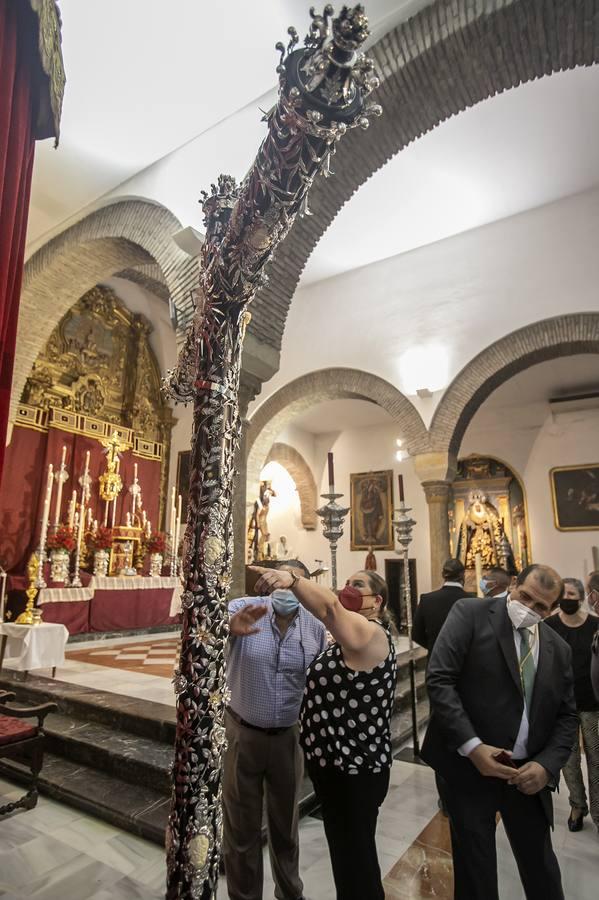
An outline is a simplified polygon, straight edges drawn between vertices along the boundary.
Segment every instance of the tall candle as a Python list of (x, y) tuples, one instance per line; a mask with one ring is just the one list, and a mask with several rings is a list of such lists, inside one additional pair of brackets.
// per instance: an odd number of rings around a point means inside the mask
[(93, 523), (92, 532), (95, 535), (97, 533), (98, 529), (98, 521), (96, 518)]
[(333, 453), (329, 451), (327, 455), (328, 467), (328, 472), (329, 492), (333, 494), (334, 482), (334, 468)]
[(67, 448), (63, 444), (61, 462), (57, 477), (58, 484), (55, 511), (55, 525), (59, 525), (60, 519), (62, 501), (63, 481), (63, 476), (65, 469), (66, 454)]
[(74, 525), (75, 512), (76, 506), (76, 499), (77, 495), (75, 489), (72, 494), (71, 500), (69, 506), (69, 512), (68, 525), (70, 529), (73, 529)]
[(47, 531), (53, 483), (53, 465), (49, 463), (47, 479), (47, 486), (42, 513), (42, 517), (40, 537), (40, 543), (42, 546), (45, 542), (45, 536)]
[(147, 520), (147, 516), (145, 510), (143, 510), (141, 511), (142, 517), (142, 526), (145, 527)]
[(87, 514), (87, 520), (86, 522), (88, 529), (91, 528), (93, 518), (92, 513), (91, 507), (89, 507), (88, 506), (86, 516)]
[(151, 536), (151, 521), (149, 520), (147, 520), (146, 525), (146, 534), (148, 538)]
[(134, 465), (134, 482), (137, 482), (138, 474), (138, 465), (136, 462)]
[(108, 500), (106, 500), (105, 503), (104, 528), (108, 526), (108, 522), (109, 506), (110, 505)]
[(131, 514), (128, 512), (127, 511), (126, 518), (126, 524), (127, 526), (131, 526)]
[(404, 489), (403, 476), (402, 474), (398, 474), (399, 497), (400, 502), (404, 503)]
[(82, 543), (84, 530), (85, 516), (85, 483), (81, 492), (80, 511), (78, 532), (77, 539), (77, 545), (80, 547)]
[(117, 498), (115, 497), (112, 503), (112, 508), (111, 527), (113, 528), (115, 527), (116, 513), (116, 506)]
[(86, 455), (85, 464), (84, 475), (87, 475), (89, 471), (90, 454), (90, 450), (87, 450)]

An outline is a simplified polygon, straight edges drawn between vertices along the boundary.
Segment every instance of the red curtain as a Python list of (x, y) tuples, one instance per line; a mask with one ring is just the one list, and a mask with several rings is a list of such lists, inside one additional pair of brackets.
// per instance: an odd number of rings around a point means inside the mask
[(0, 475), (3, 467), (17, 328), (34, 150), (34, 125), (36, 114), (35, 85), (36, 69), (31, 65), (36, 53), (37, 20), (28, 3), (14, 0), (0, 0)]
[[(106, 469), (104, 449), (97, 439), (80, 434), (75, 434), (52, 427), (45, 433), (16, 425), (7, 451), (0, 491), (0, 562), (8, 571), (19, 572), (24, 571), (28, 558), (37, 546), (49, 464), (54, 465), (54, 472), (59, 469), (62, 456), (62, 448), (66, 446), (66, 466), (70, 477), (63, 487), (59, 522), (66, 523), (68, 516), (68, 507), (74, 489), (79, 500), (81, 492), (79, 478), (84, 472), (86, 453), (90, 450), (91, 502), (92, 517), (103, 524), (106, 504), (99, 497), (99, 477)], [(138, 480), (142, 489), (143, 506), (155, 532), (159, 529), (160, 474), (161, 466), (160, 461), (134, 456), (130, 449), (121, 454), (120, 471), (123, 487), (117, 502), (115, 523), (125, 525), (127, 512), (132, 510), (132, 498), (128, 491), (134, 476), (134, 464), (138, 465)], [(55, 523), (58, 488), (55, 483), (50, 508), (50, 523)], [(110, 527), (113, 512), (110, 508), (108, 523)]]

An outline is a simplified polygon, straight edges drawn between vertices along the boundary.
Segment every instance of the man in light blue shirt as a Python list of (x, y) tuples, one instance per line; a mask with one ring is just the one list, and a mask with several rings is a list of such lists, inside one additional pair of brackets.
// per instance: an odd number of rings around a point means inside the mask
[[(291, 591), (275, 591), (270, 598), (245, 597), (229, 603), (231, 634), (227, 667), (227, 680), (231, 696), (226, 715), (227, 747), (223, 768), (224, 861), (230, 900), (261, 900), (263, 889), (262, 843), (261, 838), (263, 800), (265, 796), (271, 866), (277, 900), (302, 900), (303, 885), (299, 876), (298, 803), (303, 774), (303, 758), (298, 739), (298, 717), (305, 685), (306, 669), (327, 645), (324, 625), (301, 606)], [(309, 577), (307, 568), (297, 560), (287, 560), (279, 566), (298, 576)]]

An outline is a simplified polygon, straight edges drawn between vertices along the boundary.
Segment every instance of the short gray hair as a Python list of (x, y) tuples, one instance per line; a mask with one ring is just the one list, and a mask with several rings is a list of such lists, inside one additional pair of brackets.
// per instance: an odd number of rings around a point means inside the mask
[(584, 599), (585, 594), (585, 590), (582, 581), (576, 578), (572, 577), (564, 577), (563, 580), (564, 586), (568, 584), (572, 585), (578, 593), (580, 600)]

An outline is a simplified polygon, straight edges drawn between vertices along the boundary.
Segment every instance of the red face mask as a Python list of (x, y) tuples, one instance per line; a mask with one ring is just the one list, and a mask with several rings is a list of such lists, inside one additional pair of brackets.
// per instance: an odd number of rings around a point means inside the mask
[(363, 598), (367, 596), (376, 596), (373, 594), (363, 594), (354, 586), (346, 584), (339, 593), (338, 597), (343, 607), (350, 611), (360, 612), (362, 609)]

